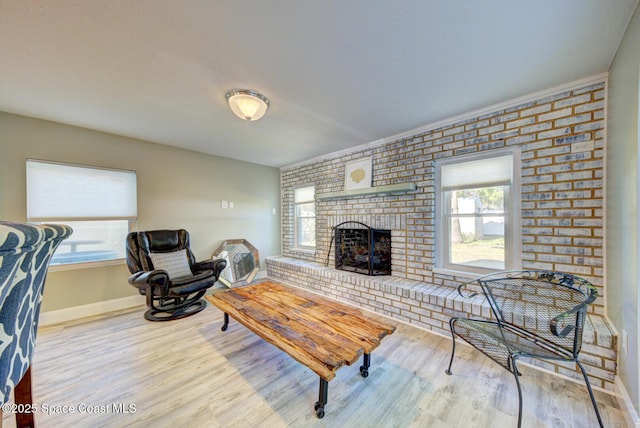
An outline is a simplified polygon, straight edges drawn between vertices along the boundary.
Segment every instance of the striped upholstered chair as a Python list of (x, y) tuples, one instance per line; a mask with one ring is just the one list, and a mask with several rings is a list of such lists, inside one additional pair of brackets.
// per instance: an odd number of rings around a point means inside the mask
[[(61, 241), (69, 236), (72, 232), (71, 228), (61, 225), (46, 225), (40, 226), (20, 223), (0, 222), (0, 404), (6, 404), (13, 390), (16, 404), (26, 405), (27, 409), (32, 404), (30, 367), (33, 355), (43, 289), (50, 259)], [(16, 426), (21, 427), (34, 425), (33, 413), (16, 413)], [(26, 406), (15, 406), (20, 410)]]

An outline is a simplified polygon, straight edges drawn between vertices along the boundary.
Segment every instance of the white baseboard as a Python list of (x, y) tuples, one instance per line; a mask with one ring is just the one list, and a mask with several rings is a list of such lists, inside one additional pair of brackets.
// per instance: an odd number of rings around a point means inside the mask
[(144, 296), (137, 295), (122, 298), (99, 302), (73, 307), (40, 313), (39, 325), (43, 326), (55, 324), (110, 312), (145, 305), (145, 301)]
[(615, 380), (615, 384), (616, 396), (625, 416), (625, 420), (628, 426), (632, 428), (640, 428), (640, 418), (634, 406), (632, 401), (627, 392), (623, 384), (620, 380), (619, 376), (616, 376)]

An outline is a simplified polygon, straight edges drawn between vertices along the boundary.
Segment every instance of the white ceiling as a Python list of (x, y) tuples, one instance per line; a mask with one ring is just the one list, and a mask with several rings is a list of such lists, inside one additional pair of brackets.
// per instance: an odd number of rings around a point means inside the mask
[[(382, 139), (453, 116), (607, 71), (638, 0), (233, 0), (0, 0), (0, 110), (36, 117), (271, 166), (283, 166)], [(223, 96), (231, 88), (255, 89), (270, 98), (271, 107), (262, 121), (248, 123), (234, 117)]]

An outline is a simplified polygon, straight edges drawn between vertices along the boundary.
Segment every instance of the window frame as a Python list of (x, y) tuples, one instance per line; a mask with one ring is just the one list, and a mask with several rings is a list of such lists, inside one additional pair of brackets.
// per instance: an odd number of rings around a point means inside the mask
[[(313, 203), (314, 205), (314, 214), (313, 218), (317, 219), (315, 211), (316, 206), (315, 195), (315, 184), (308, 184), (297, 186), (293, 188), (293, 227), (294, 231), (293, 236), (294, 241), (293, 244), (293, 249), (301, 251), (312, 252), (316, 251), (317, 240), (317, 235), (314, 227), (314, 240), (316, 244), (312, 246), (306, 245), (302, 245), (300, 242), (299, 218), (310, 218), (308, 217), (298, 217), (298, 206)], [(296, 201), (296, 191), (307, 188), (312, 188), (314, 197), (310, 199), (301, 201)]]
[[(132, 231), (137, 229), (137, 175), (136, 171), (113, 168), (99, 167), (90, 165), (60, 162), (27, 158), (26, 163), (26, 175), (27, 183), (26, 187), (27, 203), (27, 221), (36, 224), (58, 223), (65, 224), (98, 221), (126, 221), (127, 227), (127, 232), (123, 238), (122, 247), (126, 247), (126, 236)], [(49, 164), (58, 167), (80, 168), (92, 171), (103, 171), (115, 173), (120, 173), (134, 176), (126, 179), (127, 186), (119, 188), (134, 193), (116, 193), (125, 196), (128, 204), (132, 208), (125, 214), (119, 214), (99, 216), (93, 215), (89, 216), (81, 215), (75, 217), (71, 215), (67, 216), (58, 214), (52, 215), (32, 215), (29, 204), (33, 197), (28, 194), (34, 188), (37, 196), (42, 188), (34, 187), (30, 180), (35, 179), (38, 173), (33, 176), (30, 175), (30, 164)], [(121, 257), (111, 258), (102, 258), (84, 261), (73, 261), (66, 263), (51, 264), (49, 271), (62, 271), (107, 266), (124, 264), (127, 255), (123, 252)], [(109, 251), (114, 247), (110, 245)], [(136, 205), (130, 205), (131, 201)]]
[[(126, 261), (126, 255), (123, 257), (83, 261), (78, 261), (67, 263), (50, 264), (49, 271), (63, 271), (85, 269), (90, 268), (120, 265), (124, 264)], [(128, 230), (127, 234), (137, 230), (137, 220), (128, 220), (127, 223)], [(53, 221), (31, 222), (37, 224), (47, 224), (56, 223), (69, 225), (73, 221), (57, 220)], [(87, 220), (72, 220), (75, 222), (81, 222)], [(73, 235), (68, 239), (73, 239)], [(126, 246), (126, 241), (122, 244)]]
[[(521, 192), (520, 169), (520, 150), (515, 148), (451, 157), (436, 161), (435, 168), (435, 194), (436, 254), (434, 270), (446, 273), (454, 273), (470, 276), (481, 275), (498, 271), (506, 271), (520, 269), (522, 265), (521, 248), (521, 217), (520, 196)], [(450, 208), (450, 198), (445, 195), (453, 190), (468, 190), (493, 187), (504, 186), (503, 214), (504, 218), (504, 236), (505, 246), (504, 269), (496, 269), (452, 263), (449, 259), (451, 245)], [(442, 166), (487, 160), (511, 155), (511, 178), (510, 183), (482, 183), (465, 185), (459, 188), (442, 190)]]

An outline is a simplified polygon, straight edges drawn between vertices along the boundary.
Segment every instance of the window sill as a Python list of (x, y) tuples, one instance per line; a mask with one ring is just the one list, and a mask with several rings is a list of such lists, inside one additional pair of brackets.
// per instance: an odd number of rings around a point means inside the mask
[(471, 280), (487, 274), (492, 273), (491, 271), (481, 272), (476, 272), (456, 270), (445, 268), (433, 268), (433, 273), (465, 278)]
[(295, 247), (297, 248), (291, 248), (290, 251), (295, 252), (307, 254), (315, 254), (316, 250), (315, 248), (299, 248)]
[(120, 258), (122, 259), (117, 259), (96, 261), (75, 263), (62, 264), (56, 265), (50, 265), (48, 271), (54, 272), (85, 269), (112, 266), (125, 264), (125, 258)]
[(515, 266), (505, 269), (488, 269), (473, 271), (468, 271), (458, 270), (450, 268), (444, 268), (440, 267), (432, 269), (433, 273), (454, 276), (458, 277), (467, 278), (471, 280), (487, 275), (499, 272), (506, 272), (522, 270), (522, 266)]

